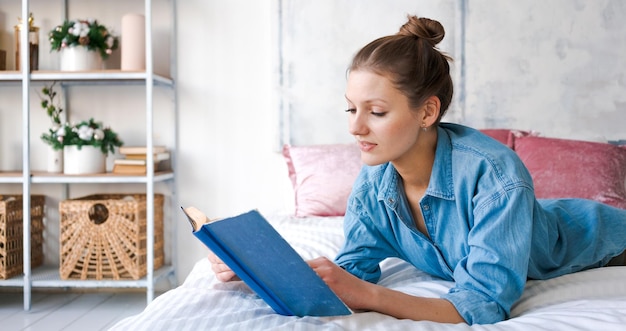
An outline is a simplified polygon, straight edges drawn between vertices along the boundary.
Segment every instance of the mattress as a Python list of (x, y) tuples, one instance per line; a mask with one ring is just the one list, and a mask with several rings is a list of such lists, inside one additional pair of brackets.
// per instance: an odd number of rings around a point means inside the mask
[[(626, 267), (609, 267), (590, 270), (543, 281), (529, 281), (522, 297), (513, 307), (511, 318), (498, 323), (485, 325), (445, 324), (423, 321), (402, 320), (374, 312), (357, 312), (349, 316), (333, 317), (305, 317), (283, 316), (275, 313), (263, 300), (240, 281), (222, 283), (215, 278), (207, 258), (198, 261), (181, 286), (166, 292), (155, 299), (140, 314), (126, 318), (115, 325), (111, 330), (411, 330), (482, 330), (486, 331), (573, 330), (626, 330)], [(321, 256), (333, 258), (343, 243), (342, 217), (313, 217), (297, 218), (285, 215), (277, 215), (267, 218), (305, 260)], [(431, 277), (403, 261), (395, 258), (381, 262), (382, 276), (378, 284), (410, 294), (427, 297), (438, 297), (445, 293), (453, 286), (452, 282)]]

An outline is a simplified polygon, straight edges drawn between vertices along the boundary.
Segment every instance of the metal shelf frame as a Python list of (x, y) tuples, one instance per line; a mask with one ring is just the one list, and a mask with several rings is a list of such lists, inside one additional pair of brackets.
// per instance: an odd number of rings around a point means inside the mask
[[(146, 176), (130, 175), (106, 173), (107, 174), (96, 174), (87, 176), (73, 175), (67, 175), (48, 173), (41, 173), (36, 175), (31, 174), (29, 181), (34, 184), (112, 184), (135, 183), (146, 183), (150, 179)], [(0, 173), (0, 183), (23, 183), (23, 178), (19, 173), (15, 172), (7, 173)], [(153, 174), (153, 182), (164, 182), (175, 178), (174, 172), (170, 171), (162, 171)]]
[[(78, 280), (70, 279), (64, 280), (59, 277), (58, 269), (50, 266), (43, 266), (31, 270), (32, 286), (36, 288), (146, 288), (149, 282), (147, 276), (137, 280)], [(154, 271), (154, 281), (157, 282), (161, 280), (172, 276), (174, 272), (174, 267), (170, 265), (166, 265)], [(24, 277), (16, 276), (12, 278), (1, 281), (2, 287), (20, 287), (24, 286)]]
[[(178, 100), (174, 78), (154, 74), (153, 53), (152, 0), (144, 0), (146, 70), (140, 72), (113, 70), (86, 72), (30, 71), (28, 29), (21, 29), (20, 40), (20, 56), (21, 70), (3, 72), (0, 76), (0, 84), (22, 84), (22, 172), (0, 173), (0, 183), (9, 183), (22, 184), (23, 202), (23, 270), (23, 276), (0, 281), (0, 286), (18, 286), (23, 287), (25, 310), (31, 310), (31, 295), (33, 287), (121, 288), (130, 287), (145, 288), (147, 304), (154, 299), (155, 283), (161, 279), (169, 277), (170, 282), (175, 282), (175, 271), (176, 225), (170, 226), (170, 244), (171, 264), (154, 271), (154, 202), (155, 182), (169, 182), (172, 189), (171, 210), (176, 210), (177, 192), (175, 171), (176, 167), (176, 153), (178, 146)], [(31, 172), (30, 151), (30, 107), (29, 94), (31, 82), (60, 81), (65, 84), (89, 85), (98, 84), (140, 84), (145, 86), (146, 116), (146, 150), (153, 150), (153, 95), (155, 86), (163, 86), (173, 91), (174, 127), (174, 142), (172, 160), (173, 172), (155, 172), (152, 152), (147, 154), (147, 174), (143, 176), (135, 176), (110, 174), (79, 176), (74, 176)], [(30, 239), (30, 206), (31, 184), (65, 184), (67, 193), (71, 184), (141, 183), (146, 185), (147, 223), (147, 275), (139, 280), (61, 280), (56, 269), (42, 267), (32, 270), (30, 258), (31, 254)], [(176, 0), (169, 0), (171, 7), (171, 37), (170, 76), (176, 78)], [(21, 0), (21, 17), (29, 17), (29, 8), (30, 0)], [(66, 17), (68, 12), (68, 0), (63, 0), (64, 12)]]
[[(148, 73), (144, 72), (139, 72), (115, 70), (103, 70), (87, 72), (73, 72), (51, 71), (39, 71), (35, 70), (29, 74), (31, 82), (61, 81), (66, 84), (142, 84), (146, 84), (148, 77)], [(13, 83), (21, 81), (22, 77), (22, 73), (15, 71), (5, 71), (0, 74), (0, 81)], [(174, 83), (171, 78), (156, 74), (151, 77), (153, 85), (158, 86), (173, 87)]]

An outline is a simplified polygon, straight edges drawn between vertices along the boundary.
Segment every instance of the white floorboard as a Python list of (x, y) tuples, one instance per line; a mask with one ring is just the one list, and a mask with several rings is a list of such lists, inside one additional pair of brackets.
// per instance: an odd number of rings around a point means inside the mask
[[(68, 326), (67, 330), (74, 330), (79, 331), (88, 330), (95, 324), (100, 325), (102, 330), (105, 330), (111, 327), (118, 321), (126, 317), (140, 313), (145, 308), (146, 302), (146, 293), (141, 293), (138, 295), (120, 295), (120, 294), (111, 296), (98, 307), (81, 316)], [(105, 315), (101, 314), (102, 307), (106, 307), (108, 313)]]
[(119, 292), (90, 292), (86, 293), (70, 292), (33, 292), (31, 300), (31, 311), (23, 311), (23, 294), (19, 292), (0, 292), (0, 330), (13, 331), (50, 331), (61, 330), (66, 331), (107, 330), (117, 322), (126, 317), (140, 313), (146, 306), (146, 293), (137, 291)]

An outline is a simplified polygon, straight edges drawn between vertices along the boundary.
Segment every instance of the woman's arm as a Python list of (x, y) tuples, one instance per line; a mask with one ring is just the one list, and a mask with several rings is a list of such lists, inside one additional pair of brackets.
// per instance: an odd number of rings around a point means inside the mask
[(379, 312), (400, 319), (425, 320), (447, 323), (465, 323), (465, 321), (450, 302), (444, 299), (417, 297), (383, 287), (357, 278), (326, 258), (320, 257), (307, 262), (313, 269), (343, 301), (347, 305), (354, 310), (366, 310)]

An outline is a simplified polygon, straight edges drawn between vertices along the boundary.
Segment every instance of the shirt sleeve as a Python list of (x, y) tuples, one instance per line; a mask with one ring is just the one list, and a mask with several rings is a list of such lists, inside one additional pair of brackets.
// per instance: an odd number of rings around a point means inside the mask
[[(347, 271), (359, 278), (370, 282), (375, 283), (379, 280), (381, 273), (379, 263), (387, 257), (398, 256), (376, 228), (372, 222), (371, 217), (365, 210), (357, 199), (350, 198), (344, 218), (344, 234), (347, 240), (335, 259), (335, 263)], [(355, 238), (359, 240), (350, 240)]]
[(443, 298), (451, 301), (468, 324), (485, 324), (498, 322), (508, 318), (512, 305), (520, 298), (526, 283), (532, 238), (534, 195), (529, 187), (517, 187), (512, 189), (503, 191), (475, 208), (474, 219), (468, 238), (469, 254), (457, 264), (454, 270), (455, 286)]

